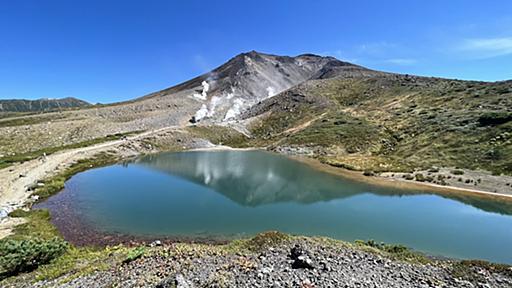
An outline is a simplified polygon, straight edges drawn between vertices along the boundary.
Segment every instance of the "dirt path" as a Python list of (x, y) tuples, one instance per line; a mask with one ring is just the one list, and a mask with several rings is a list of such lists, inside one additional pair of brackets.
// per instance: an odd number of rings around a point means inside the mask
[(288, 129), (278, 134), (278, 135), (287, 134), (294, 134), (303, 130), (310, 126), (312, 123), (324, 117), (327, 113), (328, 112), (325, 112), (320, 115), (312, 119), (294, 127)]

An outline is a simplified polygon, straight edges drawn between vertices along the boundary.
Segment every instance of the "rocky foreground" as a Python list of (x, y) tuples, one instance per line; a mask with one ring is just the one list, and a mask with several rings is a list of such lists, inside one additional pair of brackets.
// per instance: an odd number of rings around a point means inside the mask
[(479, 261), (468, 261), (464, 262), (428, 259), (420, 255), (399, 249), (389, 249), (385, 251), (370, 245), (352, 244), (320, 238), (291, 237), (284, 235), (267, 233), (246, 241), (238, 241), (225, 245), (176, 244), (150, 247), (140, 257), (120, 262), (109, 267), (86, 275), (77, 275), (67, 274), (50, 281), (30, 282), (22, 275), (3, 283), (7, 287), (512, 287), (512, 268), (502, 265), (494, 265)]

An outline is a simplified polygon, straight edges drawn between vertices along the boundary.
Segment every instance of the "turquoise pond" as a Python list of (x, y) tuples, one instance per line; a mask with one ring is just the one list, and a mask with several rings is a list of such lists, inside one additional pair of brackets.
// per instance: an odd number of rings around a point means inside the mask
[[(389, 243), (398, 243), (432, 255), (461, 258), (474, 258), (512, 264), (512, 205), (482, 198), (463, 196), (446, 196), (424, 191), (387, 188), (354, 181), (321, 171), (286, 157), (262, 151), (192, 151), (194, 152), (164, 153), (142, 157), (132, 162), (94, 169), (76, 175), (67, 182), (64, 190), (37, 206), (49, 209), (61, 219), (73, 218), (103, 233), (120, 233), (133, 236), (158, 237), (175, 236), (179, 237), (225, 239), (250, 236), (262, 231), (275, 230), (293, 234), (325, 236), (349, 241), (372, 239)], [(57, 227), (64, 230), (69, 223), (58, 220)]]

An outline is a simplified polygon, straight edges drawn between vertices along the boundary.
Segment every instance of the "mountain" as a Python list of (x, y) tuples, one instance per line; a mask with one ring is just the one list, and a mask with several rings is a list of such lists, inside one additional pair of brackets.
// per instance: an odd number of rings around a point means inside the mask
[[(512, 174), (512, 81), (491, 82), (467, 81), (399, 74), (377, 71), (333, 58), (309, 54), (294, 56), (281, 56), (251, 51), (237, 55), (213, 70), (183, 83), (127, 102), (48, 114), (43, 116), (33, 115), (29, 122), (34, 124), (22, 126), (23, 132), (10, 126), (27, 121), (0, 120), (0, 133), (9, 141), (0, 144), (0, 154), (5, 154), (70, 144), (111, 134), (154, 129), (172, 126), (185, 129), (189, 135), (232, 146), (264, 147), (278, 152), (307, 154), (329, 164), (356, 170), (387, 171), (409, 171), (439, 167), (456, 167), (491, 171), (496, 174)], [(165, 147), (179, 142), (154, 138), (152, 146)], [(49, 119), (59, 119), (48, 125)]]
[(68, 108), (84, 107), (91, 105), (88, 102), (71, 97), (56, 99), (40, 99), (34, 100), (16, 99), (0, 100), (0, 112), (39, 112), (57, 110)]
[(361, 77), (381, 74), (381, 72), (374, 71), (347, 62), (343, 62), (331, 57), (323, 57), (311, 54), (305, 54), (293, 57), (272, 55), (253, 51), (237, 55), (226, 63), (208, 73), (202, 75), (184, 83), (143, 97), (143, 99), (173, 95), (177, 97), (191, 97), (202, 103), (201, 107), (194, 115), (192, 122), (197, 122), (204, 119), (219, 121), (235, 120), (239, 114), (253, 105), (278, 94), (307, 80), (340, 76), (349, 77)]
[(333, 165), (359, 170), (386, 171), (411, 171), (415, 168), (442, 167), (462, 167), (472, 169), (483, 169), (498, 173), (512, 174), (512, 81), (492, 82), (466, 81), (390, 73), (373, 70), (334, 58), (308, 54), (299, 55), (294, 57), (273, 55), (252, 51), (238, 55), (210, 72), (178, 85), (147, 96), (142, 99), (175, 97), (192, 99), (200, 105), (191, 118), (192, 123), (231, 125), (253, 138), (245, 146), (264, 146), (277, 151), (302, 151), (316, 156)]

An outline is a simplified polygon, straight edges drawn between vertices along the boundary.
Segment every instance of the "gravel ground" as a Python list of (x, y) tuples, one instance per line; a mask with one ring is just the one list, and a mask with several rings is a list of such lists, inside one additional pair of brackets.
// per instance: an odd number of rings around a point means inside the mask
[(33, 284), (19, 283), (6, 287), (512, 287), (512, 271), (498, 273), (485, 268), (471, 268), (462, 275), (455, 273), (452, 267), (454, 262), (442, 260), (433, 260), (428, 264), (423, 264), (394, 260), (382, 253), (370, 251), (340, 242), (321, 239), (300, 237), (284, 241), (252, 252), (248, 250), (226, 249), (227, 246), (203, 245), (188, 245), (174, 244), (153, 248), (142, 257), (127, 264), (118, 264), (108, 270), (76, 278), (66, 283), (62, 282), (69, 274), (49, 282), (44, 281)]

